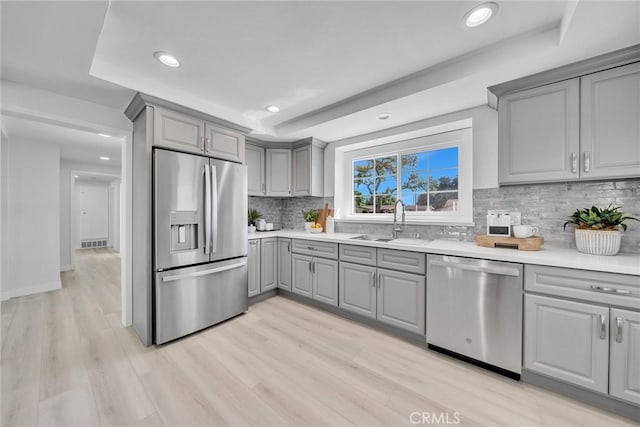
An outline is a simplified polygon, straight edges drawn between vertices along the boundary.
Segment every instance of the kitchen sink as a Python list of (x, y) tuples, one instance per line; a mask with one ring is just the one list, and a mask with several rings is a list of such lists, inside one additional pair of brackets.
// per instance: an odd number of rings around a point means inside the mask
[(349, 239), (356, 240), (372, 241), (383, 242), (388, 242), (394, 240), (390, 238), (381, 238), (369, 235), (359, 235), (361, 236), (356, 236)]
[(427, 246), (430, 242), (431, 241), (421, 239), (403, 238), (397, 238), (399, 239), (394, 239), (389, 242), (396, 244), (418, 247), (423, 247)]

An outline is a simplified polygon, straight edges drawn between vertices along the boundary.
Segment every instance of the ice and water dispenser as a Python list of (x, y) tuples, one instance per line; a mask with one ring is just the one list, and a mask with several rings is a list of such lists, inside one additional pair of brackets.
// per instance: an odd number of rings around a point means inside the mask
[(176, 252), (194, 250), (198, 249), (198, 211), (171, 211), (170, 216), (171, 237), (170, 252)]

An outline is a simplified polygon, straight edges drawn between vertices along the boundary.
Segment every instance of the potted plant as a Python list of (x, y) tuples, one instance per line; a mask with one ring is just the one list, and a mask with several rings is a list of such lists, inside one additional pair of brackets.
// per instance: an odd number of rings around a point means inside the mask
[(318, 211), (316, 210), (302, 210), (303, 217), (305, 222), (305, 231), (310, 232), (312, 224), (313, 225), (317, 221), (318, 217)]
[(249, 209), (248, 212), (248, 232), (253, 234), (256, 230), (255, 222), (260, 218), (263, 216), (255, 209)]
[(577, 249), (581, 252), (596, 255), (615, 255), (619, 252), (621, 240), (621, 230), (626, 232), (627, 226), (624, 222), (627, 220), (638, 220), (637, 218), (629, 217), (620, 211), (620, 207), (614, 207), (610, 204), (607, 208), (599, 208), (593, 205), (590, 209), (586, 208), (577, 210), (570, 216), (568, 221), (564, 225), (565, 230), (567, 225), (572, 224), (576, 226), (575, 235)]

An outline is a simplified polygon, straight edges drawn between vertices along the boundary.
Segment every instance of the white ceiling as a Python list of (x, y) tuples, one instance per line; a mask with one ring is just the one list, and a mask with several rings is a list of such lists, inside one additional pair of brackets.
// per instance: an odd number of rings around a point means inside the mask
[[(16, 117), (4, 116), (1, 121), (9, 139), (38, 141), (48, 143), (60, 144), (60, 156), (62, 160), (104, 167), (121, 168), (121, 150), (123, 139), (117, 138), (106, 138), (93, 133)], [(110, 157), (109, 161), (100, 160), (100, 156)]]
[[(635, 44), (640, 43), (640, 1), (501, 1), (497, 17), (484, 26), (469, 30), (461, 24), (463, 14), (478, 1), (447, 1), (311, 2), (239, 1), (233, 2), (107, 1), (79, 2), (2, 2), (2, 78), (89, 100), (123, 110), (135, 91), (141, 91), (197, 109), (253, 129), (255, 136), (270, 140), (293, 139), (312, 136), (331, 141), (407, 123), (486, 103), (487, 86)], [(174, 53), (184, 65), (176, 70), (161, 66), (152, 56), (157, 49)], [(279, 114), (266, 113), (263, 106), (274, 103), (283, 109)], [(375, 118), (382, 111), (394, 113), (390, 120), (380, 121)], [(560, 31), (563, 18), (566, 31)]]

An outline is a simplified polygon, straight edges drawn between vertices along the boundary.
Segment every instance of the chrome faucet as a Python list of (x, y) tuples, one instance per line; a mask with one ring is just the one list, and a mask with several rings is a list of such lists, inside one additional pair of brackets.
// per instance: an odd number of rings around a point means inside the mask
[[(405, 224), (405, 206), (402, 200), (398, 200), (395, 202), (394, 209), (393, 232), (393, 238), (396, 239), (398, 238), (398, 233), (403, 231), (403, 228)], [(402, 225), (397, 224), (398, 205), (399, 203), (402, 207)]]

